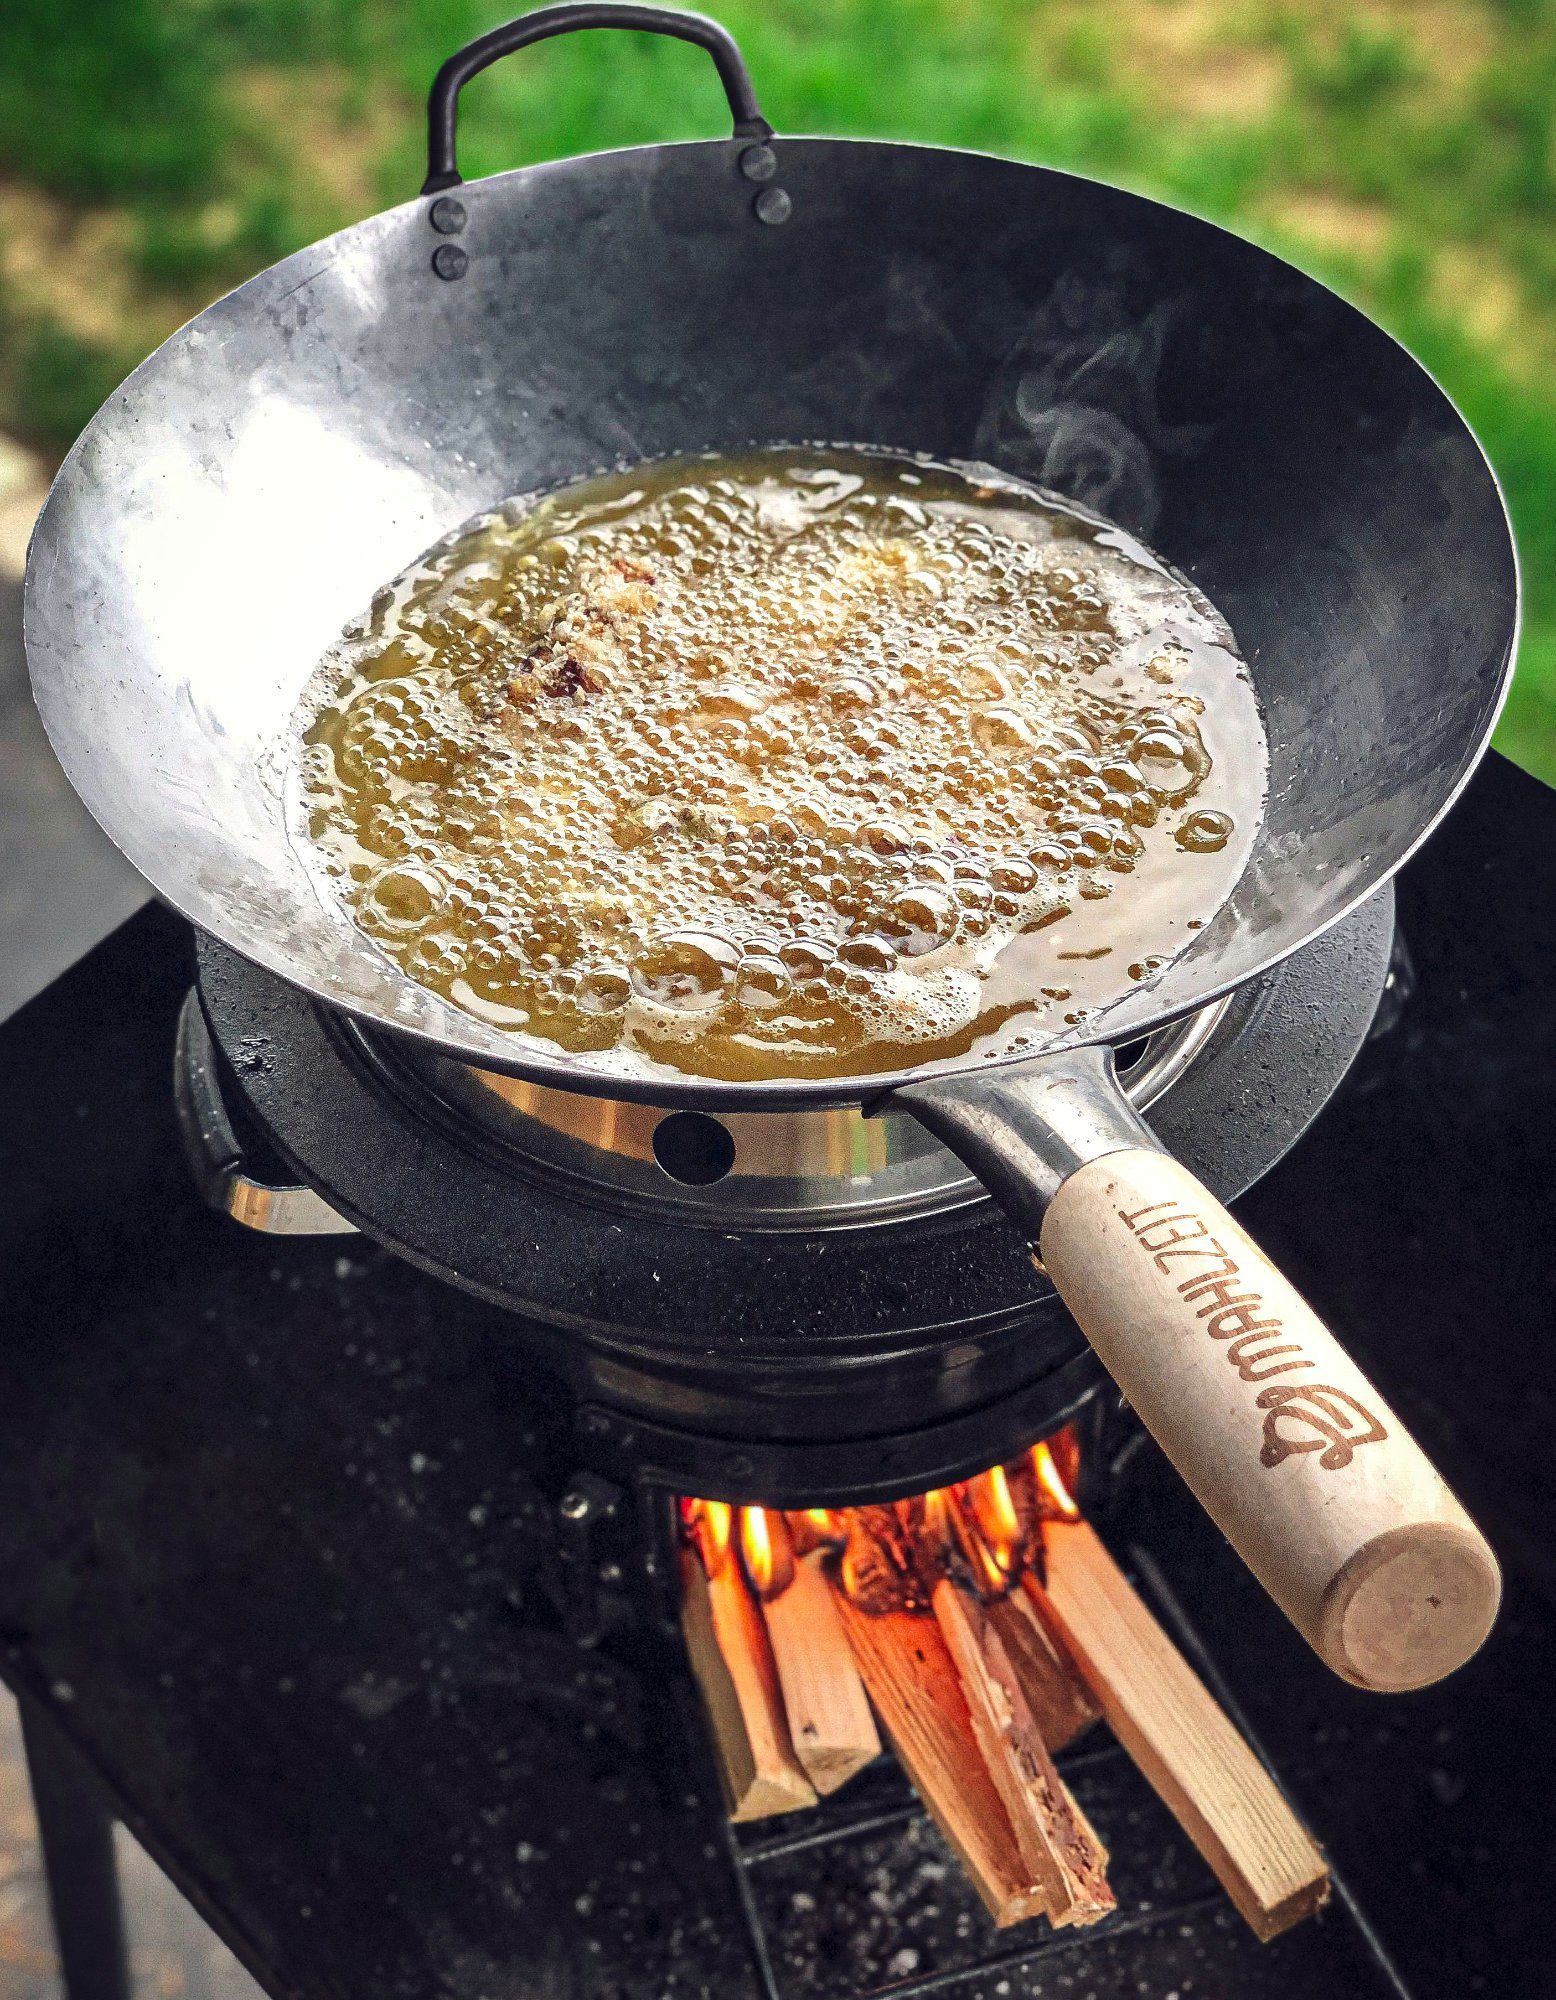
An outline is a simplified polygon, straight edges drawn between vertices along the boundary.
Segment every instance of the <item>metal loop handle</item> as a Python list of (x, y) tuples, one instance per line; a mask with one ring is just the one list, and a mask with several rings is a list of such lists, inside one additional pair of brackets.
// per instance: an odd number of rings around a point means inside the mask
[(571, 0), (517, 18), (474, 40), (445, 61), (434, 79), (428, 102), (428, 174), (421, 193), (431, 195), (461, 183), (456, 150), (457, 103), (460, 90), (469, 80), (498, 59), (542, 39), (577, 30), (612, 28), (662, 34), (693, 43), (712, 57), (734, 118), (735, 138), (762, 140), (770, 137), (773, 129), (761, 114), (738, 44), (720, 23), (697, 13), (605, 0)]

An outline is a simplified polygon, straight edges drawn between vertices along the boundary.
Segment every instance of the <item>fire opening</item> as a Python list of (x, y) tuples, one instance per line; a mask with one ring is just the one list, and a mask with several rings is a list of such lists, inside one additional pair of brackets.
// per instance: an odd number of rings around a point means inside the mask
[(1095, 1923), (1115, 1908), (1106, 1849), (1054, 1764), (1054, 1757), (1104, 1719), (1184, 1826), (1259, 1937), (1270, 1937), (1322, 1905), (1329, 1887), (1324, 1858), (1240, 1736), (1132, 1589), (1077, 1505), (1080, 1445), (1068, 1426), (1014, 1459), (944, 1488), (887, 1504), (785, 1511), (690, 1498), (680, 1501), (683, 1635), (701, 1689), (730, 1815), (740, 1821), (813, 1806), (880, 1755), (883, 1734), (998, 1926), (1044, 1914), (1054, 1926)]

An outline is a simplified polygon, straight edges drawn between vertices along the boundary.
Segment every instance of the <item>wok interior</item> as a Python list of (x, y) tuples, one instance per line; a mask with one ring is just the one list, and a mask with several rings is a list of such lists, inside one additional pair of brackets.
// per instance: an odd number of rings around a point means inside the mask
[(676, 145), (560, 163), (466, 187), (468, 275), (440, 282), (422, 202), (377, 217), (267, 271), (174, 336), (102, 409), (63, 469), (34, 539), (27, 589), (27, 644), (40, 708), (66, 770), (102, 824), (161, 893), (222, 941), (320, 997), (481, 1065), (622, 1097), (777, 1102), (868, 1096), (871, 1080), (755, 1086), (633, 1079), (488, 1027), (413, 984), (355, 930), (292, 841), (285, 788), (296, 700), (325, 648), (389, 577), (484, 506), (624, 460), (784, 440), (858, 441), (990, 462), (1108, 515), (1155, 546), (1204, 589), (1235, 630), (1265, 705), (1273, 777), (1263, 829), (1233, 900), (1153, 985), (1132, 990), (1103, 1024), (1119, 1040), (1186, 1010), (1297, 946), (1384, 880), (1450, 800), (1488, 737), (1506, 679), (1516, 618), (1514, 564), (1501, 500), (1473, 437), (1424, 372), (1382, 332), (1311, 280), (1211, 226), (1099, 185), (991, 159), (884, 145), (781, 140), (778, 159), (794, 215), (776, 229), (756, 221), (730, 145)]

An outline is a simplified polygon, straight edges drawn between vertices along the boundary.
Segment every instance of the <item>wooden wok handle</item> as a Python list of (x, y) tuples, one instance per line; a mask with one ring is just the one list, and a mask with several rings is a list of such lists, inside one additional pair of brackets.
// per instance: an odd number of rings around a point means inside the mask
[(1231, 1543), (1319, 1655), (1349, 1682), (1384, 1692), (1421, 1687), (1456, 1669), (1475, 1652), (1490, 1631), (1500, 1600), (1500, 1572), (1491, 1548), (1398, 1418), (1324, 1325), (1217, 1200), (1177, 1160), (1132, 1146), (1080, 1165), (1058, 1186), (1041, 1225), (1040, 1256), (1056, 1287), (1119, 1387)]

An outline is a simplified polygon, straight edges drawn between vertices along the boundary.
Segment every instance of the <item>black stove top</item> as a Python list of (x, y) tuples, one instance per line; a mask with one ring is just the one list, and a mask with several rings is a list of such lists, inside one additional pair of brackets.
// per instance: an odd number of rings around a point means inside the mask
[(1509, 1570), (1505, 1615), (1482, 1657), (1440, 1689), (1385, 1699), (1346, 1688), (1304, 1651), (1160, 1462), (1148, 1459), (1107, 1533), (1145, 1589), (1244, 1715), (1335, 1861), (1350, 1899), (1269, 1947), (1254, 1946), (1120, 1752), (1089, 1744), (1070, 1762), (1077, 1791), (1114, 1853), (1121, 1911), (1096, 1933), (990, 1932), (888, 1765), (809, 1816), (729, 1835), (717, 1815), (688, 1687), (672, 1646), (640, 1622), (581, 1652), (564, 1633), (554, 1502), (573, 1467), (568, 1400), (505, 1334), (503, 1316), (358, 1240), (266, 1242), (204, 1212), (184, 1172), (168, 1085), (173, 1026), (192, 968), (187, 929), (147, 909), (0, 1032), (0, 1668), (83, 1748), (136, 1832), (276, 1993), (448, 1999), (713, 1995), (845, 2000), (862, 1993), (1258, 2000), (1262, 1995), (1541, 1994), (1556, 1954), (1556, 1807), (1552, 1803), (1556, 1453), (1542, 1347), (1556, 1285), (1556, 1237), (1546, 1217), (1556, 1115), (1556, 797), (1496, 759), (1399, 885), (1417, 988), (1397, 1029), (1368, 1047), (1346, 1092), (1239, 1210), (1350, 1342), (1486, 1525)]
[[(419, 1267), (509, 1309), (511, 1336), (538, 1348), (579, 1399), (578, 1443), (596, 1472), (709, 1497), (774, 1505), (853, 1504), (947, 1484), (1015, 1455), (1057, 1428), (1104, 1386), (1105, 1373), (1016, 1228), (989, 1198), (926, 1211), (843, 1209), (851, 1226), (838, 1226), (837, 1187), (871, 1180), (863, 1122), (808, 1138), (855, 1174), (808, 1184), (812, 1206), (756, 1215), (734, 1175), (732, 1204), (667, 1210), (609, 1181), (610, 1155), (541, 1165), (405, 1076), (402, 1064), (292, 987), (202, 938), (198, 985), (180, 1022), (186, 1136), (208, 1184), (251, 1153), (263, 1186), (298, 1185)], [(1388, 886), (1329, 932), (1189, 1026), (1196, 1047), (1147, 1108), (1158, 1138), (1224, 1201), (1236, 1198), (1297, 1140), (1346, 1076), (1367, 1035), (1395, 1012), (1386, 989), (1395, 945), (1394, 894)]]

